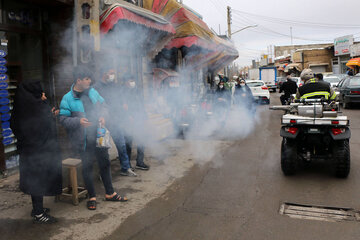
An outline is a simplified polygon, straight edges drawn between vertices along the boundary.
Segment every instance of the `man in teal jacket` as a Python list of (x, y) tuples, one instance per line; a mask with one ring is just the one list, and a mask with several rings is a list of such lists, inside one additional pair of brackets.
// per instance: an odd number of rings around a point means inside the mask
[(105, 125), (104, 117), (106, 113), (105, 101), (95, 89), (90, 86), (91, 82), (91, 70), (84, 66), (80, 66), (75, 69), (74, 76), (75, 81), (68, 93), (64, 95), (60, 105), (60, 121), (67, 131), (72, 145), (75, 151), (80, 154), (82, 162), (82, 169), (84, 181), (90, 198), (87, 204), (88, 209), (92, 210), (96, 210), (96, 196), (93, 179), (93, 156), (95, 155), (97, 159), (101, 176), (106, 192), (105, 199), (109, 201), (127, 201), (127, 199), (118, 195), (114, 190), (112, 184), (109, 157), (108, 159), (107, 149), (96, 148), (96, 142), (97, 126), (100, 124)]

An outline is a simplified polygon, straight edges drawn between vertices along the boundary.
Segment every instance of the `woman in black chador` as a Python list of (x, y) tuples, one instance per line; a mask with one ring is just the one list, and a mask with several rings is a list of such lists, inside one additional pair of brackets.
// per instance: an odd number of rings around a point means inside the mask
[(43, 207), (43, 196), (53, 196), (61, 194), (62, 188), (62, 179), (61, 158), (56, 135), (56, 131), (54, 117), (57, 113), (49, 105), (40, 83), (40, 81), (25, 81), (19, 85), (16, 93), (11, 120), (11, 127), (17, 139), (17, 146), (20, 156), (20, 189), (25, 193), (31, 195), (33, 208), (31, 215), (36, 223), (53, 223), (58, 220), (48, 214), (50, 210)]

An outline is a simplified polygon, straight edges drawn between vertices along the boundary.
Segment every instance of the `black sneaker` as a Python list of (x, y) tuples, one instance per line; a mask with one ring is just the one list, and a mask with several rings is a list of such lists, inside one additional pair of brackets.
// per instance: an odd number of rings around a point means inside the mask
[[(48, 208), (43, 208), (43, 212), (48, 214), (50, 211), (50, 209)], [(31, 213), (31, 217), (34, 217), (35, 215), (34, 210), (32, 210)]]
[(135, 166), (136, 169), (144, 170), (147, 171), (145, 170), (149, 170), (150, 167), (144, 163), (140, 164), (136, 164), (136, 168)]
[(56, 223), (57, 221), (57, 219), (51, 216), (44, 212), (45, 213), (43, 213), (39, 215), (35, 215), (33, 218), (33, 223), (44, 224), (49, 224)]

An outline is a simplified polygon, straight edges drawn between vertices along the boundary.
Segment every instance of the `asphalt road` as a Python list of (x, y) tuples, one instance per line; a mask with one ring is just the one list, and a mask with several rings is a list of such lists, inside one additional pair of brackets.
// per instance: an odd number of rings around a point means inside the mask
[[(252, 134), (244, 140), (237, 141), (227, 150), (218, 154), (215, 160), (223, 161), (222, 165), (216, 167), (212, 164), (192, 169), (186, 176), (178, 181), (160, 198), (153, 201), (135, 215), (128, 218), (108, 239), (137, 239), (141, 240), (182, 239), (219, 239), (223, 240), (232, 239), (286, 240), (293, 239), (308, 239), (347, 240), (360, 238), (360, 222), (331, 222), (295, 219), (279, 214), (280, 205), (284, 202), (313, 205), (354, 208), (360, 210), (360, 107), (344, 111), (350, 117), (352, 134), (351, 145), (351, 151), (352, 163), (350, 175), (347, 179), (337, 179), (327, 170), (325, 163), (318, 163), (292, 177), (285, 177), (282, 173), (280, 167), (280, 149), (281, 139), (279, 135), (281, 112), (270, 111), (267, 106), (260, 106), (263, 111), (260, 123)], [(272, 94), (272, 104), (279, 104), (278, 98), (280, 94)]]

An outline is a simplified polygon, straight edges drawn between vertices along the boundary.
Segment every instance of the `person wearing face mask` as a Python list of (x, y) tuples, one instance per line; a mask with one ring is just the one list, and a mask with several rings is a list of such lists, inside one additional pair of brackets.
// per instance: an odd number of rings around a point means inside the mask
[[(122, 89), (119, 83), (117, 82), (115, 69), (111, 65), (105, 64), (101, 70), (102, 78), (101, 76), (101, 81), (97, 82), (94, 87), (105, 100), (108, 106), (109, 111), (111, 115), (107, 121), (107, 127), (112, 137), (118, 152), (118, 157), (121, 164), (121, 169), (120, 174), (124, 176), (131, 176), (136, 177), (137, 175), (132, 169), (130, 165), (130, 160), (127, 154), (124, 133), (123, 125), (125, 122), (124, 117), (125, 119), (126, 111), (122, 108), (124, 99), (121, 93)], [(98, 149), (97, 151), (107, 151), (107, 149)]]
[(251, 90), (243, 79), (237, 79), (237, 83), (238, 83), (235, 88), (235, 93), (234, 95), (235, 99), (235, 103), (238, 107), (239, 106), (243, 105), (249, 107), (247, 108), (252, 108), (252, 107), (254, 100)]
[(135, 79), (133, 76), (128, 76), (125, 80), (125, 85), (122, 92), (123, 101), (123, 105), (125, 112), (125, 138), (127, 157), (131, 160), (133, 140), (135, 140), (137, 147), (137, 153), (135, 169), (144, 170), (149, 170), (150, 167), (144, 163), (144, 153), (145, 149), (143, 141), (145, 137), (145, 124), (147, 117), (145, 110), (144, 104), (142, 99), (140, 91), (137, 89)]
[(218, 87), (215, 93), (215, 106), (216, 112), (221, 122), (224, 122), (226, 118), (227, 113), (230, 107), (231, 101), (231, 91), (226, 89), (225, 87), (225, 83), (224, 81), (220, 81), (220, 82), (218, 85)]
[(74, 82), (70, 89), (70, 91), (63, 96), (60, 106), (60, 122), (67, 131), (69, 139), (75, 154), (80, 156), (82, 163), (82, 173), (85, 185), (88, 192), (89, 199), (87, 202), (87, 208), (90, 210), (97, 210), (97, 204), (93, 175), (93, 170), (94, 158), (96, 158), (99, 168), (103, 185), (105, 189), (105, 201), (123, 202), (128, 201), (126, 197), (121, 196), (114, 191), (111, 175), (111, 168), (107, 150), (101, 149), (96, 147), (97, 129), (99, 125), (105, 126), (106, 122), (105, 119), (109, 120), (109, 110), (104, 98), (100, 95), (98, 91), (91, 86), (92, 78), (92, 71), (86, 65), (80, 65), (74, 68)]
[(47, 99), (39, 81), (29, 81), (20, 82), (14, 100), (14, 107), (11, 116), (11, 128), (17, 139), (17, 148), (20, 155), (20, 190), (26, 194), (31, 195), (33, 208), (31, 214), (34, 223), (48, 224), (57, 222), (56, 218), (52, 217), (49, 213), (50, 209), (43, 207), (43, 200), (44, 196), (55, 196), (61, 194), (62, 190), (62, 172), (61, 155), (57, 140), (55, 121), (54, 117), (59, 113), (49, 106)]

